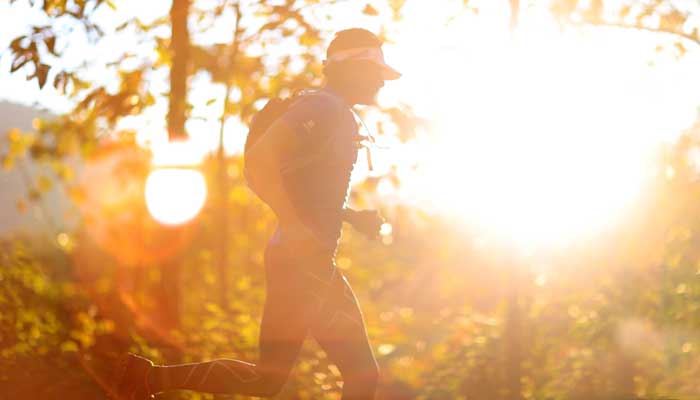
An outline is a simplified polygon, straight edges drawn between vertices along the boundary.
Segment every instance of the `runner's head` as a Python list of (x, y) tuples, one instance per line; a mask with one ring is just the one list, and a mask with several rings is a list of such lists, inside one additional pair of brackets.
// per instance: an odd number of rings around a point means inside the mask
[(335, 37), (329, 45), (324, 63), (324, 73), (330, 86), (343, 92), (350, 102), (354, 104), (373, 104), (378, 91), (384, 84), (384, 80), (394, 80), (399, 78), (401, 74), (385, 63), (383, 53), (381, 48), (382, 42), (378, 37), (369, 31), (359, 28), (354, 28), (337, 32)]

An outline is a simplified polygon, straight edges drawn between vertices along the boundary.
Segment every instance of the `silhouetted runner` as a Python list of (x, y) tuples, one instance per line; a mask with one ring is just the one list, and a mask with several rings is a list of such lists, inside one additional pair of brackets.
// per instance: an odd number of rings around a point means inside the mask
[(269, 397), (278, 393), (286, 381), (306, 337), (310, 334), (320, 345), (343, 375), (343, 399), (373, 399), (378, 379), (378, 367), (370, 346), (359, 305), (348, 282), (333, 262), (343, 220), (368, 236), (377, 236), (383, 221), (376, 211), (355, 211), (345, 207), (351, 173), (357, 158), (358, 144), (358, 125), (350, 108), (356, 104), (373, 104), (377, 93), (385, 81), (399, 78), (401, 74), (385, 64), (380, 39), (365, 29), (351, 29), (338, 32), (328, 48), (324, 71), (327, 83), (322, 89), (302, 93), (246, 153), (246, 176), (276, 214), (280, 222), (265, 251), (267, 294), (260, 331), (260, 358), (257, 364), (231, 359), (223, 359), (191, 364), (156, 366), (150, 360), (131, 354), (126, 356), (118, 389), (123, 399), (138, 400), (150, 398), (152, 394), (178, 389), (185, 389), (202, 392)]

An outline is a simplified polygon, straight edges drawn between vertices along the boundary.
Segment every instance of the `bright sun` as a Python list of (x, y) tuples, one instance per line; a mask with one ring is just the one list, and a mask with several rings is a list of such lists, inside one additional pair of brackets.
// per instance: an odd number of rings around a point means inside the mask
[(436, 138), (421, 146), (420, 167), (404, 180), (403, 194), (407, 199), (419, 200), (435, 211), (455, 216), (492, 234), (528, 247), (559, 243), (600, 230), (613, 223), (638, 198), (644, 183), (651, 175), (653, 149), (664, 139), (677, 134), (693, 121), (692, 104), (688, 97), (667, 94), (669, 84), (683, 84), (664, 78), (677, 73), (672, 66), (650, 66), (647, 62), (654, 47), (648, 37), (611, 31), (562, 33), (546, 27), (546, 20), (522, 25), (514, 40), (484, 40), (488, 35), (479, 36), (482, 44), (439, 54), (441, 58), (423, 56), (423, 63), (415, 59), (415, 49), (396, 58), (412, 64), (407, 79), (417, 79), (416, 75), (427, 74), (429, 85), (414, 83), (413, 92), (423, 92), (431, 103), (425, 108), (434, 122), (433, 134)]
[(206, 200), (207, 194), (207, 188), (205, 178), (197, 168), (201, 163), (206, 151), (205, 144), (192, 139), (171, 141), (165, 135), (150, 145), (152, 152), (152, 169), (146, 181), (145, 188), (145, 198), (148, 211), (155, 220), (166, 225), (178, 225), (186, 223), (196, 217), (201, 210)]
[(152, 171), (146, 180), (145, 194), (147, 208), (155, 220), (167, 225), (177, 225), (189, 221), (197, 215), (205, 202), (207, 193), (205, 181), (201, 173), (192, 169), (178, 168), (163, 168)]

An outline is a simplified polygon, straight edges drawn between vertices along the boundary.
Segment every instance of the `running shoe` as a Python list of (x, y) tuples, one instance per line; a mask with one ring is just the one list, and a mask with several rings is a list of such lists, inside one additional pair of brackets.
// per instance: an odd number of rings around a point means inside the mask
[(150, 393), (147, 379), (149, 371), (153, 366), (152, 361), (140, 356), (130, 353), (128, 353), (121, 361), (119, 370), (116, 390), (119, 400), (147, 400), (154, 399), (154, 396)]

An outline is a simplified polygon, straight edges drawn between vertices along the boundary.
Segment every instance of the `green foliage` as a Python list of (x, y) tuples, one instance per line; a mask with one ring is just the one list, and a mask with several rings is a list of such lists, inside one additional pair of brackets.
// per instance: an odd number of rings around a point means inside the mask
[[(0, 242), (0, 250), (0, 348), (0, 386), (4, 394), (13, 397), (52, 397), (72, 393), (78, 398), (89, 398), (100, 393), (99, 387), (94, 383), (85, 384), (86, 370), (76, 358), (92, 351), (99, 338), (114, 332), (114, 322), (98, 316), (98, 310), (69, 277), (59, 255), (53, 252), (40, 256), (36, 249), (28, 248), (20, 242)], [(65, 374), (65, 368), (72, 368), (73, 372)], [(83, 385), (83, 389), (75, 390), (77, 385)], [(49, 386), (51, 380), (58, 384)]]
[[(152, 49), (156, 60), (133, 63), (134, 54), (117, 54), (111, 66), (119, 84), (109, 88), (84, 76), (85, 67), (59, 72), (51, 62), (65, 44), (51, 26), (38, 27), (11, 42), (12, 71), (53, 85), (75, 101), (74, 111), (51, 121), (37, 121), (32, 132), (10, 131), (3, 167), (9, 169), (25, 156), (50, 166), (55, 175), (37, 177), (28, 197), (35, 199), (57, 182), (71, 186), (75, 201), (84, 210), (79, 231), (57, 238), (61, 250), (29, 247), (30, 239), (1, 244), (0, 259), (0, 392), (14, 398), (105, 398), (117, 356), (130, 349), (165, 364), (228, 357), (255, 361), (264, 290), (263, 250), (276, 222), (271, 214), (244, 185), (241, 158), (207, 159), (200, 167), (210, 188), (221, 188), (218, 171), (226, 171), (222, 205), (212, 196), (195, 222), (177, 228), (161, 226), (149, 219), (141, 198), (149, 159), (135, 143), (133, 132), (119, 132), (120, 140), (106, 141), (125, 116), (141, 115), (167, 96), (153, 91), (154, 73), (173, 64), (169, 40), (159, 32), (170, 23), (165, 17), (147, 24), (130, 18), (107, 34), (91, 21), (92, 12), (110, 1), (31, 1), (53, 20), (66, 17), (80, 22), (93, 41), (131, 29)], [(659, 173), (648, 200), (634, 211), (638, 219), (604, 237), (536, 257), (518, 256), (514, 249), (483, 242), (473, 233), (434, 216), (400, 206), (383, 210), (392, 219), (393, 234), (373, 243), (347, 228), (337, 259), (362, 303), (372, 344), (383, 373), (380, 398), (457, 399), (609, 399), (670, 396), (691, 398), (700, 391), (697, 381), (699, 364), (700, 254), (697, 243), (700, 220), (698, 175), (700, 143), (697, 127), (659, 157)], [(305, 9), (323, 2), (259, 2), (242, 7), (238, 2), (213, 3), (209, 9), (192, 9), (193, 33), (207, 32), (218, 18), (230, 11), (237, 17), (230, 44), (190, 43), (191, 74), (205, 74), (234, 94), (225, 105), (225, 116), (248, 121), (262, 100), (319, 82), (321, 40), (327, 33), (309, 23)], [(280, 399), (338, 399), (341, 380), (338, 370), (314, 343), (308, 343)], [(658, 25), (647, 28), (676, 33), (687, 17), (656, 2), (630, 2), (613, 15), (641, 27), (649, 16), (659, 16)], [(553, 1), (552, 6), (565, 23), (613, 23), (606, 18), (608, 2)], [(384, 110), (404, 141), (412, 140), (420, 123), (407, 105)], [(272, 64), (253, 47), (273, 48), (286, 40), (303, 50)], [(383, 204), (371, 194), (381, 178), (400, 184), (395, 175), (364, 181), (353, 201), (356, 205)], [(112, 166), (88, 181), (75, 181), (69, 159), (76, 158), (85, 169)], [(108, 199), (89, 200), (91, 187), (116, 186)], [(378, 2), (370, 2), (357, 12), (378, 17)], [(212, 398), (194, 393), (170, 393), (161, 398)], [(266, 19), (261, 26), (247, 25), (243, 12)], [(392, 17), (398, 17), (404, 1), (389, 1)], [(302, 71), (292, 69), (301, 60)]]

